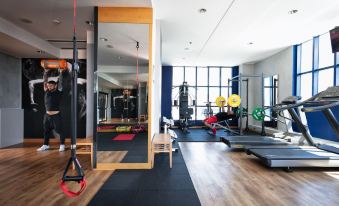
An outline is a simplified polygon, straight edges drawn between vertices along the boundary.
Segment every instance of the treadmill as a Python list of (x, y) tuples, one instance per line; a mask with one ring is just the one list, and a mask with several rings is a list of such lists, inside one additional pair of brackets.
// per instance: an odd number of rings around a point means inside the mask
[(246, 148), (250, 146), (264, 146), (273, 145), (277, 146), (278, 145), (288, 145), (288, 144), (285, 140), (271, 137), (267, 136), (247, 135), (244, 136), (224, 136), (220, 137), (220, 141), (224, 143), (229, 147), (235, 149), (242, 149)]
[(318, 144), (314, 142), (307, 127), (302, 122), (295, 109), (302, 107), (301, 111), (306, 112), (322, 112), (333, 129), (337, 137), (339, 138), (339, 123), (337, 119), (334, 115), (331, 109), (335, 107), (339, 106), (339, 86), (333, 86), (335, 87), (330, 87), (326, 90), (316, 95), (305, 101), (297, 103), (296, 102), (292, 103), (288, 101), (282, 101), (286, 105), (273, 108), (277, 111), (288, 110), (293, 120), (310, 146), (250, 146), (246, 148), (246, 152), (250, 155), (252, 154), (259, 158), (263, 163), (269, 167), (281, 167), (289, 170), (294, 167), (333, 167), (331, 168), (339, 167), (339, 148), (324, 144)]

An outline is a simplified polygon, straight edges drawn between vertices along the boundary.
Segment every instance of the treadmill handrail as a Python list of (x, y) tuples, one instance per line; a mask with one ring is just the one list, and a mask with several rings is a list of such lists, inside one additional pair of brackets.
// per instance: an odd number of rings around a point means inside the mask
[(334, 107), (339, 106), (339, 101), (334, 103), (333, 103), (320, 106), (309, 107), (305, 108), (305, 107), (301, 109), (301, 111), (306, 112), (315, 112), (320, 111)]
[[(302, 106), (308, 102), (309, 102), (315, 99), (319, 96), (320, 93), (316, 95), (312, 97), (311, 97), (308, 99), (295, 104), (288, 105), (279, 107), (272, 107), (273, 111), (280, 111), (289, 109), (296, 108)], [(282, 105), (280, 104), (276, 106)]]

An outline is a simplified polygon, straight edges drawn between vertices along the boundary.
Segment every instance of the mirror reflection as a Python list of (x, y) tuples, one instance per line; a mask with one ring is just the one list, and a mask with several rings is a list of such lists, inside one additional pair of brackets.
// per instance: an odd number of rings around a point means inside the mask
[(148, 95), (149, 33), (149, 25), (145, 24), (115, 23), (99, 23), (98, 28), (98, 58), (97, 85), (98, 91), (97, 106), (97, 163), (146, 163), (148, 155)]
[[(271, 107), (277, 104), (278, 102), (278, 75), (271, 75), (273, 76), (268, 76), (264, 78), (264, 106), (267, 107)], [(265, 113), (268, 114), (265, 118), (265, 126), (275, 128), (277, 128), (278, 124), (277, 123), (278, 114), (271, 109), (267, 109), (266, 108)]]

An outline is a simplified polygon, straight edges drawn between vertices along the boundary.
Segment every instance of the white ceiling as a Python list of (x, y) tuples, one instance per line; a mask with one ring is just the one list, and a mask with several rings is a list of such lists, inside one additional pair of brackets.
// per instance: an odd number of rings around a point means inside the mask
[[(334, 27), (339, 25), (339, 0), (333, 0), (233, 0), (184, 0), (155, 0), (153, 5), (157, 19), (160, 19), (161, 25), (162, 41), (162, 58), (163, 64), (172, 65), (202, 65), (229, 66), (238, 65), (244, 63), (252, 63), (274, 54), (291, 45), (297, 44), (312, 38), (312, 37), (323, 33)], [(197, 11), (201, 8), (206, 8), (207, 12), (203, 15)], [(297, 9), (298, 13), (291, 15), (287, 13), (293, 9)], [(254, 42), (250, 46), (248, 42)], [(190, 50), (185, 50), (186, 46)], [(188, 44), (191, 40), (192, 45)]]

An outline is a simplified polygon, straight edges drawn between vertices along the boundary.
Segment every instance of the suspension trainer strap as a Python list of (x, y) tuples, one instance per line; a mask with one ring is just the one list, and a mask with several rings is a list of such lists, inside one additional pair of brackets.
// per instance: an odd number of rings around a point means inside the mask
[[(86, 186), (86, 181), (84, 178), (84, 173), (82, 168), (76, 156), (76, 149), (77, 127), (77, 116), (78, 118), (77, 109), (77, 98), (78, 100), (77, 84), (78, 72), (79, 70), (77, 53), (76, 36), (76, 6), (77, 8), (76, 0), (73, 0), (73, 4), (74, 8), (73, 13), (74, 13), (73, 18), (73, 51), (72, 74), (72, 90), (71, 113), (71, 156), (65, 168), (60, 186), (62, 190), (67, 196), (71, 197), (75, 197), (81, 194), (84, 190)], [(66, 181), (74, 181), (80, 183), (80, 189), (76, 192), (69, 190), (66, 185)], [(77, 175), (73, 176), (68, 176), (67, 173), (72, 164), (73, 163), (77, 173)]]

